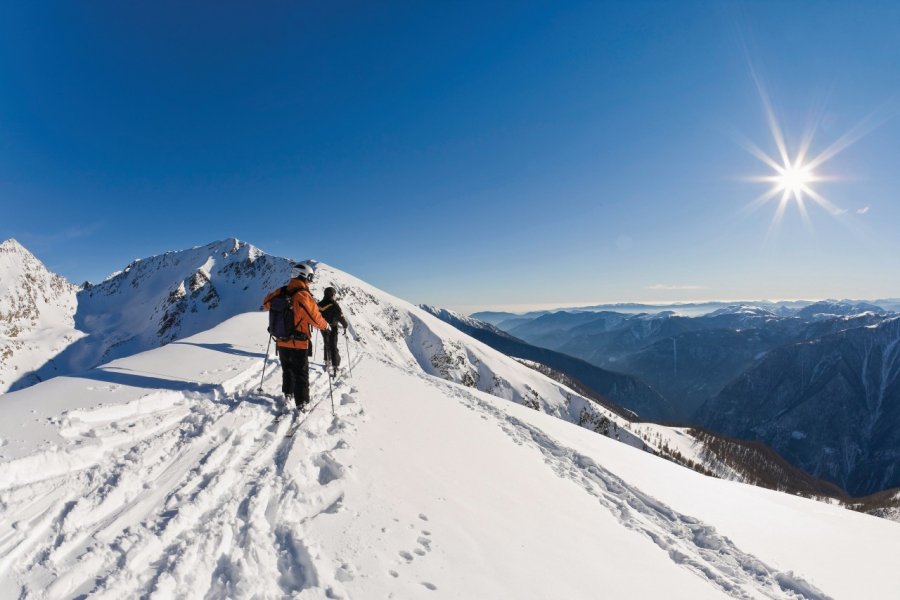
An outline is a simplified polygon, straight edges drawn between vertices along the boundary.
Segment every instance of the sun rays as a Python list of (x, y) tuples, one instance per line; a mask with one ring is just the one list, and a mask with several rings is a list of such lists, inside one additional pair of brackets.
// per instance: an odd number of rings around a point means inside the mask
[(742, 145), (754, 156), (770, 169), (769, 174), (750, 177), (750, 181), (768, 184), (769, 188), (746, 206), (744, 211), (753, 212), (774, 201), (776, 206), (769, 229), (770, 234), (780, 224), (790, 205), (795, 205), (806, 226), (811, 225), (809, 210), (810, 206), (821, 208), (834, 217), (847, 214), (847, 211), (837, 206), (817, 189), (822, 183), (839, 179), (823, 173), (822, 168), (831, 160), (875, 127), (874, 119), (868, 118), (816, 154), (810, 152), (814, 137), (821, 121), (821, 111), (817, 112), (809, 121), (796, 149), (790, 148), (766, 90), (752, 65), (750, 71), (759, 94), (768, 127), (776, 152), (774, 157), (749, 140), (741, 140)]

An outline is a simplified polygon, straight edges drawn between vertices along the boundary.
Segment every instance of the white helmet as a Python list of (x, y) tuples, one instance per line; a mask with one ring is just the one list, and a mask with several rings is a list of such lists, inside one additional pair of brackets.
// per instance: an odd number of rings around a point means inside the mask
[(292, 264), (291, 274), (291, 278), (301, 279), (311, 283), (314, 278), (314, 270), (308, 263), (303, 262), (299, 263)]

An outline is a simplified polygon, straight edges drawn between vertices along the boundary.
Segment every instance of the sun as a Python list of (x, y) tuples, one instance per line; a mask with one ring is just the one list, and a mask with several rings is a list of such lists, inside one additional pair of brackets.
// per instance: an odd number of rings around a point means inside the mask
[(768, 189), (746, 206), (743, 212), (752, 212), (773, 201), (777, 206), (770, 227), (770, 234), (781, 221), (789, 206), (795, 206), (806, 224), (811, 225), (808, 206), (818, 208), (838, 219), (849, 212), (832, 203), (818, 190), (827, 182), (840, 181), (837, 177), (821, 173), (820, 170), (825, 164), (877, 126), (879, 120), (874, 113), (816, 154), (810, 153), (814, 136), (824, 113), (824, 107), (814, 111), (798, 144), (789, 146), (764, 86), (751, 63), (751, 73), (762, 103), (775, 153), (771, 155), (749, 140), (741, 139), (740, 143), (769, 169), (768, 174), (750, 177), (750, 181), (768, 184)]
[(776, 174), (771, 177), (771, 180), (775, 186), (775, 191), (787, 194), (798, 202), (802, 202), (804, 193), (812, 198), (813, 193), (810, 187), (811, 184), (817, 181), (817, 177), (810, 165), (801, 163), (798, 159), (794, 164), (787, 164), (780, 168), (776, 169)]
[(749, 178), (753, 181), (769, 184), (769, 189), (748, 205), (747, 209), (753, 211), (772, 201), (777, 201), (777, 207), (771, 223), (770, 231), (779, 224), (786, 212), (789, 204), (796, 207), (805, 223), (810, 224), (810, 218), (807, 208), (808, 204), (820, 207), (833, 216), (837, 216), (846, 213), (815, 189), (817, 184), (835, 179), (819, 173), (818, 169), (848, 144), (831, 144), (825, 151), (809, 158), (809, 150), (813, 140), (814, 129), (808, 130), (802, 139), (796, 152), (792, 153), (788, 147), (780, 125), (776, 119), (766, 96), (761, 93), (769, 126), (777, 152), (776, 157), (771, 156), (754, 144), (748, 142), (744, 144), (748, 151), (755, 156), (770, 169), (769, 174)]

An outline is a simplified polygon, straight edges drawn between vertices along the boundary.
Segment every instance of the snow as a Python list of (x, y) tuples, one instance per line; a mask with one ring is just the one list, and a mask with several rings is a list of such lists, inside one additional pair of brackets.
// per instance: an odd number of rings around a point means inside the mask
[(573, 424), (588, 402), (569, 389), (465, 336), (453, 327), (350, 276), (322, 265), (315, 292), (330, 284), (338, 289), (355, 338), (348, 341), (352, 368), (335, 381), (333, 416), (328, 380), (314, 359), (311, 391), (317, 403), (292, 439), (284, 436), (291, 420), (278, 420), (280, 373), (272, 360), (259, 393), (265, 349), (265, 314), (244, 312), (195, 335), (67, 377), (59, 377), (4, 396), (0, 412), (0, 598), (127, 597), (508, 598), (894, 598), (900, 584), (894, 563), (900, 550), (899, 524), (829, 505), (700, 475), (638, 449), (640, 436), (623, 430), (623, 443)]

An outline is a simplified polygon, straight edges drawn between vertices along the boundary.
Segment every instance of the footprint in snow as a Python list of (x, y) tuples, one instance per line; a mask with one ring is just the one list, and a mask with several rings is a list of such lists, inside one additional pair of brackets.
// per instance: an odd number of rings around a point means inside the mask
[(399, 551), (398, 553), (402, 558), (408, 562), (412, 562), (414, 559), (413, 555), (406, 551)]
[(335, 574), (335, 578), (339, 581), (344, 582), (348, 582), (354, 580), (354, 575), (352, 566), (346, 563), (344, 563), (336, 570)]
[(437, 586), (429, 582), (421, 582), (422, 585), (428, 589), (432, 591), (436, 591), (437, 590)]

